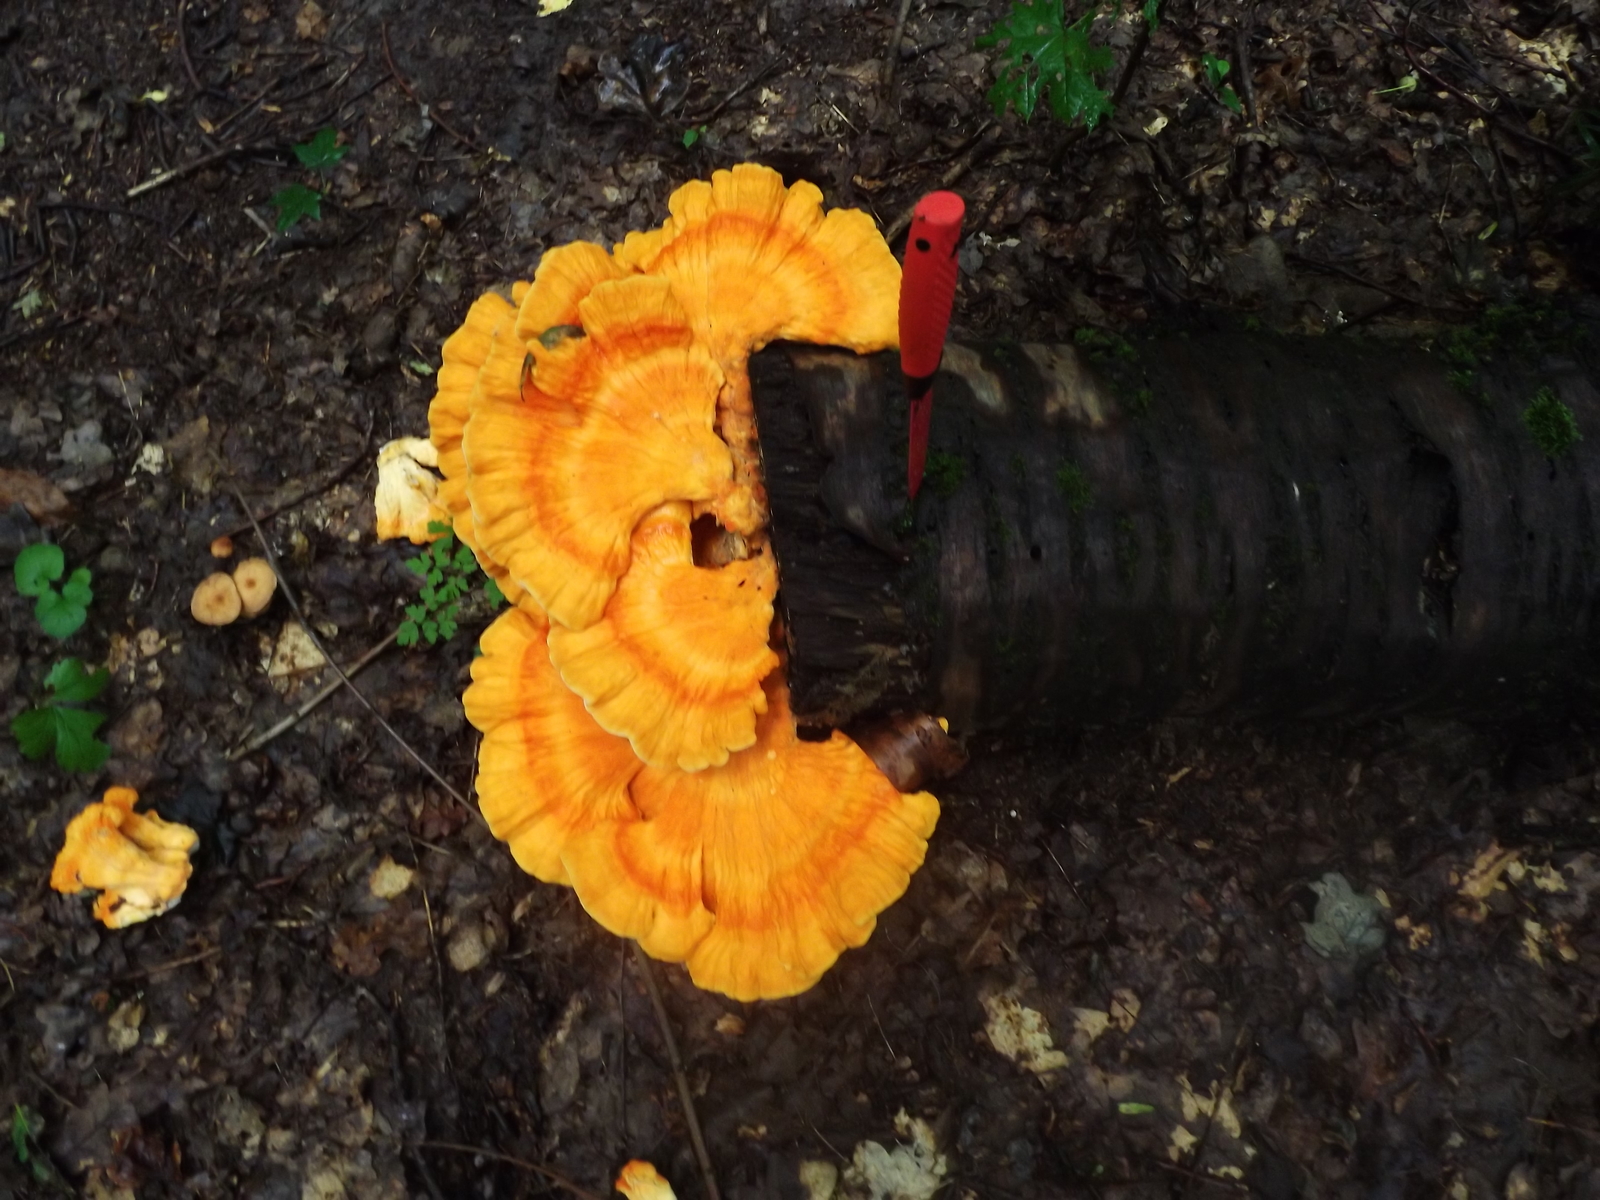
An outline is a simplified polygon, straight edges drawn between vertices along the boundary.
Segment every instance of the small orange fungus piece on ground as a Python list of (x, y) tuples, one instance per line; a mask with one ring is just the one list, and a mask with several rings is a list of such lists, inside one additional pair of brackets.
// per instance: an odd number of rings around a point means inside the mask
[(624, 1165), (615, 1183), (615, 1189), (630, 1200), (677, 1200), (670, 1183), (649, 1162), (634, 1160)]
[(212, 557), (220, 559), (231, 557), (234, 551), (232, 539), (226, 535), (220, 535), (210, 543), (209, 551)]
[(50, 881), (53, 890), (73, 895), (87, 888), (102, 891), (94, 907), (94, 916), (110, 928), (122, 928), (164, 913), (180, 900), (192, 871), (190, 856), (199, 843), (197, 834), (186, 826), (165, 821), (154, 813), (134, 813), (137, 793), (128, 787), (109, 787), (101, 802), (91, 804), (69, 822), (63, 847), (55, 861)]
[(216, 572), (206, 577), (196, 588), (191, 597), (191, 615), (200, 623), (212, 626), (222, 626), (230, 624), (238, 619), (242, 610), (242, 600), (238, 589), (232, 577), (226, 573)]
[(263, 612), (270, 603), (277, 587), (276, 576), (269, 562), (263, 557), (253, 557), (243, 560), (234, 570), (232, 579), (240, 598), (242, 614), (246, 619), (253, 618)]

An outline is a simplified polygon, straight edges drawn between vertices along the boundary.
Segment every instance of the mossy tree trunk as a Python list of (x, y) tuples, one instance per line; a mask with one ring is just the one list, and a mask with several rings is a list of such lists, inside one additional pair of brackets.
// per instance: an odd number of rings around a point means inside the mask
[[(940, 713), (957, 728), (1243, 711), (1307, 716), (1412, 710), (1500, 716), (1556, 703), (1595, 677), (1600, 550), (1600, 338), (1571, 322), (1560, 339), (1525, 330), (1526, 356), (1501, 352), (1469, 372), (1417, 347), (1348, 336), (1297, 339), (1218, 329), (1125, 341), (1097, 334), (1074, 346), (951, 346), (936, 386), (928, 473), (915, 506), (905, 500), (905, 407), (896, 360), (779, 345), (755, 357), (752, 372), (797, 713), (828, 726), (894, 710)], [(1552, 457), (1534, 441), (1523, 412), (1541, 389), (1563, 402), (1587, 437)]]

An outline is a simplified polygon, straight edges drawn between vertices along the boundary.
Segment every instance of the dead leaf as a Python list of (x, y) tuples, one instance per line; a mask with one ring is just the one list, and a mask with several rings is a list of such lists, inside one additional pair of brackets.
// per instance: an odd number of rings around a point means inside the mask
[(304, 40), (321, 40), (328, 33), (328, 22), (325, 12), (315, 0), (306, 0), (295, 17), (296, 36)]
[(64, 517), (71, 507), (66, 495), (51, 481), (31, 471), (0, 468), (0, 509), (8, 508), (14, 503), (20, 503), (34, 520), (44, 523), (54, 523)]

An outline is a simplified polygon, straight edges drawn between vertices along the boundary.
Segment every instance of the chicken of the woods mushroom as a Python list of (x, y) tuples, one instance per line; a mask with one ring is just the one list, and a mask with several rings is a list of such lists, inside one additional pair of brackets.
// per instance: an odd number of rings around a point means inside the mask
[[(541, 880), (572, 887), (591, 916), (661, 960), (684, 962), (697, 985), (741, 999), (776, 998), (807, 990), (847, 948), (861, 945), (922, 862), (939, 810), (932, 794), (898, 791), (860, 748), (838, 731), (821, 743), (798, 738), (773, 624), (779, 569), (773, 558), (747, 370), (748, 355), (776, 338), (824, 343), (869, 353), (896, 345), (899, 267), (869, 216), (856, 210), (824, 210), (819, 189), (748, 163), (683, 186), (669, 199), (670, 220), (611, 249), (581, 241), (546, 252), (531, 280), (480, 298), (444, 346), (426, 449), (391, 443), (380, 466), (380, 535), (417, 538), (430, 520), (445, 520), (514, 604), (486, 631), (464, 700), (468, 717), (483, 733), (477, 784), (483, 815), (523, 868)], [(701, 556), (696, 531), (710, 524), (718, 552)]]

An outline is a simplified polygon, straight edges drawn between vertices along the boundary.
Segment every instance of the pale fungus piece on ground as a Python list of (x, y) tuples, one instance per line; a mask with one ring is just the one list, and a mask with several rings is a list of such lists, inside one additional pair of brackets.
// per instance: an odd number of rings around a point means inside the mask
[(624, 1165), (615, 1183), (615, 1189), (630, 1200), (676, 1200), (675, 1193), (666, 1179), (662, 1177), (653, 1165), (646, 1161), (634, 1160)]
[(220, 559), (231, 557), (234, 551), (233, 541), (228, 535), (220, 535), (210, 543), (209, 551), (212, 557)]
[(397, 863), (387, 855), (373, 871), (369, 879), (369, 891), (374, 897), (385, 900), (391, 900), (403, 894), (409, 887), (416, 873), (413, 869)]
[(943, 1184), (948, 1171), (947, 1159), (939, 1150), (933, 1128), (924, 1119), (911, 1117), (902, 1109), (894, 1116), (895, 1129), (902, 1141), (890, 1151), (875, 1141), (864, 1141), (855, 1147), (851, 1162), (844, 1172), (843, 1182), (852, 1194), (863, 1195), (871, 1200), (931, 1200)]
[(89, 888), (102, 891), (94, 907), (94, 916), (110, 928), (122, 928), (164, 913), (180, 900), (192, 871), (190, 856), (199, 843), (197, 834), (186, 826), (165, 821), (154, 813), (139, 814), (132, 810), (139, 796), (132, 788), (110, 787), (100, 802), (89, 805), (69, 822), (63, 847), (54, 863), (50, 882), (53, 890), (72, 895)]
[(1070, 1065), (1066, 1054), (1055, 1048), (1048, 1024), (1043, 1014), (1023, 1006), (1011, 992), (999, 992), (982, 997), (981, 1001), (986, 1014), (985, 1033), (992, 1047), (1000, 1054), (1035, 1074), (1043, 1075)]
[(238, 619), (242, 610), (242, 600), (238, 589), (232, 577), (226, 573), (216, 572), (206, 577), (196, 588), (191, 598), (191, 613), (195, 620), (209, 626), (224, 626), (232, 623)]
[(439, 465), (438, 449), (426, 438), (400, 438), (388, 442), (380, 449), (377, 459), (379, 476), (375, 499), (377, 540), (405, 538), (416, 544), (430, 542), (439, 535), (428, 530), (431, 523), (449, 523), (451, 515), (437, 497), (441, 478), (430, 469)]

